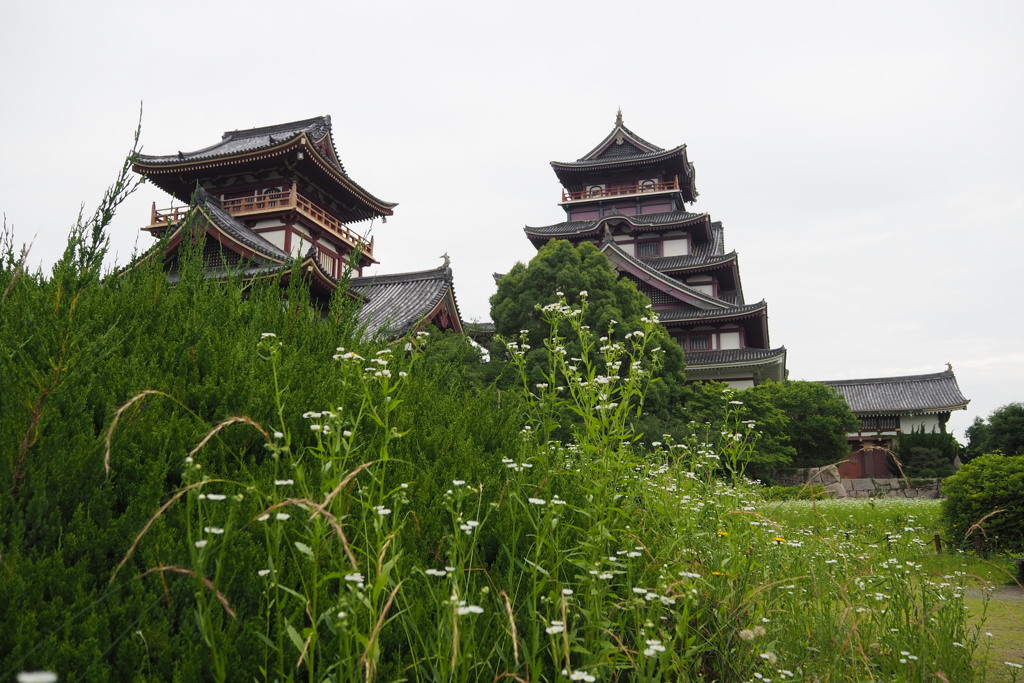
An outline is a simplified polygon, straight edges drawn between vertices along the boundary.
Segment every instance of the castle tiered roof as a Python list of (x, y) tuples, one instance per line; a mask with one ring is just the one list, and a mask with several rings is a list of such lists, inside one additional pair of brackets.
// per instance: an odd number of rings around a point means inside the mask
[(182, 201), (187, 201), (198, 181), (216, 177), (220, 172), (229, 170), (234, 176), (244, 169), (261, 170), (276, 168), (284, 174), (286, 169), (292, 169), (320, 183), (327, 183), (335, 192), (340, 191), (347, 198), (344, 220), (351, 222), (391, 215), (396, 204), (377, 198), (353, 180), (347, 173), (337, 153), (333, 138), (330, 116), (322, 116), (300, 121), (270, 126), (225, 132), (220, 142), (195, 151), (160, 156), (138, 155), (132, 168), (154, 184)]
[(671, 149), (663, 149), (643, 139), (624, 125), (619, 110), (614, 128), (595, 148), (574, 162), (562, 162), (552, 161), (551, 165), (563, 186), (570, 191), (578, 190), (595, 177), (638, 168), (658, 168), (665, 178), (674, 178), (678, 180), (678, 189), (682, 194), (685, 201), (692, 202), (698, 195), (695, 185), (695, 171), (686, 154), (686, 145), (680, 145)]
[(710, 236), (712, 231), (709, 214), (677, 210), (672, 211), (638, 215), (629, 215), (618, 212), (612, 212), (603, 217), (591, 220), (567, 221), (546, 226), (534, 227), (526, 226), (525, 231), (529, 239), (539, 246), (551, 239), (567, 239), (574, 242), (601, 236), (605, 225), (620, 224), (627, 226), (631, 232), (655, 231), (670, 228), (684, 228)]

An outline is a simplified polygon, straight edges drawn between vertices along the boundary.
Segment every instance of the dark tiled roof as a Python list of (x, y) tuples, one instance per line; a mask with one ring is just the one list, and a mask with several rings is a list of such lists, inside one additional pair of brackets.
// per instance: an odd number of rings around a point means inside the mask
[(360, 323), (365, 324), (369, 333), (395, 338), (413, 329), (451, 292), (454, 300), (453, 279), (451, 268), (445, 266), (432, 270), (384, 275), (366, 276), (349, 280), (349, 290), (361, 296), (364, 302), (359, 314)]
[(681, 270), (726, 264), (736, 259), (737, 254), (734, 250), (728, 254), (717, 254), (699, 253), (708, 250), (701, 249), (690, 255), (682, 256), (674, 256), (640, 259), (645, 263), (658, 270), (665, 271)]
[[(199, 150), (172, 155), (162, 156), (138, 155), (137, 162), (144, 165), (156, 165), (175, 164), (192, 161), (206, 160), (253, 152), (278, 146), (304, 133), (316, 144), (326, 138), (330, 139), (331, 125), (330, 116), (321, 116), (305, 120), (263, 127), (225, 132), (220, 142)], [(339, 171), (344, 174), (345, 170), (336, 156), (328, 154), (324, 157)]]
[(592, 159), (586, 157), (574, 162), (549, 162), (557, 170), (587, 170), (605, 167), (634, 166), (645, 165), (681, 155), (685, 156), (686, 146), (680, 145), (674, 148), (666, 150), (659, 148), (655, 151), (646, 152), (630, 153), (628, 149), (623, 153), (607, 153)]
[(594, 232), (599, 228), (601, 223), (610, 220), (625, 220), (635, 228), (654, 227), (661, 227), (707, 220), (707, 214), (682, 211), (665, 212), (632, 216), (615, 212), (607, 216), (597, 219), (581, 221), (568, 221), (546, 226), (532, 227), (528, 225), (524, 228), (528, 236), (532, 235), (546, 237), (579, 235)]
[(954, 374), (950, 369), (941, 373), (895, 377), (825, 381), (821, 383), (834, 387), (847, 401), (852, 411), (858, 414), (907, 414), (944, 412), (957, 409), (964, 409), (969, 402), (961, 393)]
[[(140, 155), (134, 160), (133, 170), (176, 197), (183, 198), (194, 188), (197, 174), (210, 167), (230, 168), (233, 163), (243, 162), (274, 163), (270, 159), (296, 153), (300, 148), (308, 150), (303, 163), (326, 173), (356, 200), (356, 207), (346, 219), (351, 222), (364, 220), (378, 216), (392, 215), (396, 203), (383, 200), (371, 194), (348, 175), (339, 159), (333, 139), (330, 116), (323, 116), (300, 121), (257, 128), (225, 132), (220, 142), (199, 150), (163, 156)], [(300, 146), (296, 140), (304, 134), (311, 145)]]
[(668, 311), (658, 311), (659, 317), (662, 323), (674, 322), (687, 320), (747, 317), (754, 316), (766, 310), (767, 303), (763, 300), (757, 303), (746, 305), (735, 305), (724, 308), (719, 308), (702, 310), (692, 309), (680, 309)]
[(696, 367), (714, 365), (758, 365), (785, 359), (786, 353), (785, 346), (777, 349), (757, 349), (753, 348), (731, 349), (704, 351), (687, 351), (685, 357), (687, 365)]

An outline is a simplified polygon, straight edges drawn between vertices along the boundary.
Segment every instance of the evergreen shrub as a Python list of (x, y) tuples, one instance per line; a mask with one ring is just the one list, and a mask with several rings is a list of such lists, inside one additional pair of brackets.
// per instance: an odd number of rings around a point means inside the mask
[(975, 543), (973, 536), (980, 535), (1005, 550), (1018, 552), (1024, 550), (1024, 456), (1005, 456), (998, 454), (986, 454), (976, 458), (962, 467), (955, 475), (945, 479), (941, 486), (945, 497), (942, 503), (943, 519), (951, 541), (969, 547)]
[(959, 446), (953, 436), (944, 432), (927, 432), (921, 427), (899, 437), (895, 450), (895, 457), (900, 466), (891, 468), (906, 477), (939, 478), (954, 474), (953, 462), (959, 451)]

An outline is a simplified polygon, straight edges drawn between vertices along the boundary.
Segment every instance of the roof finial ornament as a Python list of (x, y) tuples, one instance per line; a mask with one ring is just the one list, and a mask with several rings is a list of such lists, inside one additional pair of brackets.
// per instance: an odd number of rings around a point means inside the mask
[(951, 363), (951, 362), (946, 361), (947, 368), (947, 372), (952, 373), (953, 371), (953, 367)]
[(624, 142), (624, 137), (623, 133), (621, 129), (624, 128), (622, 117), (621, 107), (619, 107), (617, 111), (616, 120), (616, 132), (615, 143), (618, 145), (622, 145)]
[(443, 259), (443, 268), (448, 269), (450, 266), (450, 258), (447, 252), (445, 252), (439, 257)]

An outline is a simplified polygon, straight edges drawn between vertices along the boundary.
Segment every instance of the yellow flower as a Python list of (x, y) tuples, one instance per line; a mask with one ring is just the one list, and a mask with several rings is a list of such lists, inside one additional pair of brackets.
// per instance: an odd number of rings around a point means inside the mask
[(777, 536), (772, 539), (775, 543), (780, 544), (785, 543), (785, 539)]
[(720, 536), (727, 536), (729, 535), (728, 532), (724, 531), (717, 531), (717, 534)]

